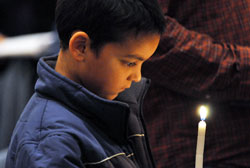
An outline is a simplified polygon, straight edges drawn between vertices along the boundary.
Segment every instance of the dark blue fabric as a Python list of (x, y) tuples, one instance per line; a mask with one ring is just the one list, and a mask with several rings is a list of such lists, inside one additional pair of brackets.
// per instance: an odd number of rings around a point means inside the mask
[[(12, 132), (21, 113), (30, 98), (34, 92), (34, 85), (37, 79), (36, 67), (38, 60), (38, 58), (42, 55), (38, 55), (34, 58), (29, 56), (25, 57), (3, 58), (0, 59), (0, 150), (8, 147), (10, 140)], [(53, 31), (53, 43), (47, 48), (39, 54), (46, 55), (53, 55), (59, 53), (59, 41), (57, 33)]]
[[(99, 162), (117, 154), (122, 157), (118, 157), (113, 162), (107, 163), (103, 163), (108, 166), (115, 165), (122, 168), (125, 164), (130, 167), (140, 167), (140, 163), (147, 163), (148, 167), (152, 167), (152, 159), (145, 159), (134, 162), (125, 156), (130, 155), (133, 151), (127, 141), (129, 134), (128, 130), (134, 127), (140, 126), (138, 134), (144, 133), (144, 128), (139, 124), (134, 122), (142, 121), (138, 119), (132, 123), (128, 121), (134, 110), (131, 109), (129, 104), (138, 105), (138, 110), (140, 104), (136, 101), (140, 101), (146, 88), (146, 80), (144, 79), (139, 83), (132, 85), (132, 88), (119, 95), (117, 100), (111, 101), (102, 98), (92, 93), (80, 85), (62, 76), (53, 69), (56, 61), (57, 57), (41, 58), (38, 64), (38, 72), (39, 78), (36, 84), (34, 94), (25, 108), (20, 118), (14, 131), (8, 153), (6, 164), (6, 168), (53, 167), (87, 167), (88, 163)], [(149, 148), (145, 147), (147, 145), (140, 145), (144, 147), (137, 150), (149, 156)], [(145, 139), (142, 139), (141, 144), (145, 144)]]

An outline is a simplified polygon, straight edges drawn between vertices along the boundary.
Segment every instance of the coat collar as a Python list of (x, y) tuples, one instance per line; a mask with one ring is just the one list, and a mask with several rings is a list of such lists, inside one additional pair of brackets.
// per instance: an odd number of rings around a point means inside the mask
[(85, 88), (81, 85), (63, 76), (57, 72), (53, 69), (57, 59), (57, 55), (52, 57), (43, 57), (39, 60), (38, 64), (37, 71), (39, 78), (35, 86), (35, 91), (41, 94), (52, 98), (57, 100), (61, 102), (78, 113), (79, 113), (81, 117), (87, 117), (91, 119), (94, 123), (106, 133), (110, 136), (121, 142), (126, 140), (127, 132), (127, 127), (128, 119), (130, 111), (130, 104), (138, 104), (138, 94), (142, 89), (141, 85), (145, 85), (145, 79), (138, 83), (132, 85), (131, 89), (128, 89), (119, 95), (116, 100), (111, 101), (100, 97), (91, 92)]

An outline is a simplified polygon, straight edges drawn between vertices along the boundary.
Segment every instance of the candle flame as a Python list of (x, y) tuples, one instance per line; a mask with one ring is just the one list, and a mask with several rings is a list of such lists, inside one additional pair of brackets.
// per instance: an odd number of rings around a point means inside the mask
[(208, 107), (207, 107), (203, 105), (199, 107), (199, 112), (201, 120), (205, 120), (207, 116), (208, 111)]

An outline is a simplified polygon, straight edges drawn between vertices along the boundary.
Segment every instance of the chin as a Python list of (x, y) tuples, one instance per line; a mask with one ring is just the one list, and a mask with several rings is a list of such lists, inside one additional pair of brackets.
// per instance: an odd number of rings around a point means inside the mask
[(117, 94), (113, 95), (110, 95), (105, 97), (106, 99), (111, 100), (113, 100), (119, 95)]

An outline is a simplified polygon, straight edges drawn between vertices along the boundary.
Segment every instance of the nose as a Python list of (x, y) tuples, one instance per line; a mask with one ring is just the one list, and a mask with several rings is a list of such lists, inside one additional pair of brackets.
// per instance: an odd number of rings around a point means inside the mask
[(139, 69), (131, 73), (129, 77), (128, 78), (129, 81), (138, 82), (141, 80), (141, 70), (139, 67)]

